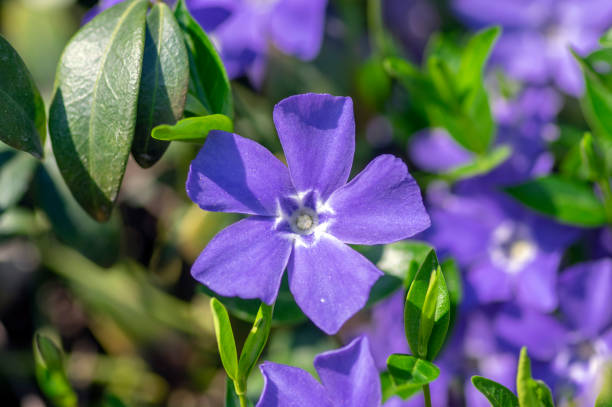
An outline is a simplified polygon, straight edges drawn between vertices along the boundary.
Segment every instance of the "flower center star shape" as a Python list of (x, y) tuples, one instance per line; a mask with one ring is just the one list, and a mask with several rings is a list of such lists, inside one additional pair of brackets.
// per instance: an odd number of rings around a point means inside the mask
[(284, 99), (275, 106), (273, 118), (287, 162), (286, 166), (262, 145), (238, 135), (219, 131), (211, 132), (198, 155), (191, 164), (186, 186), (188, 196), (204, 210), (252, 215), (224, 229), (213, 238), (192, 266), (193, 277), (221, 296), (248, 299), (257, 298), (268, 304), (275, 303), (285, 269), (288, 273), (289, 288), (298, 306), (318, 327), (328, 334), (335, 334), (344, 323), (366, 304), (372, 286), (382, 274), (369, 260), (351, 248), (349, 244), (370, 245), (385, 244), (408, 238), (430, 226), (429, 217), (424, 208), (419, 188), (403, 161), (391, 155), (383, 155), (376, 158), (348, 183), (355, 147), (355, 125), (351, 98), (321, 94), (303, 94)]

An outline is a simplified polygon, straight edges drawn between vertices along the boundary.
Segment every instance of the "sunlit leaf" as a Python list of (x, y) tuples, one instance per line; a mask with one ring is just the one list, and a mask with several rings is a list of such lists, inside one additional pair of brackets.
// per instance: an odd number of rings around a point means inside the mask
[(215, 330), (220, 357), (227, 374), (232, 380), (237, 381), (238, 379), (238, 362), (236, 346), (232, 329), (228, 314), (226, 309), (220, 301), (213, 297), (210, 302), (213, 316)]
[(205, 116), (186, 118), (173, 125), (161, 125), (154, 128), (152, 134), (153, 138), (160, 140), (175, 141), (204, 142), (209, 132), (213, 130), (220, 130), (228, 132), (233, 132), (233, 124), (230, 118), (221, 114), (213, 114)]
[(439, 376), (440, 372), (439, 368), (430, 362), (415, 357), (411, 355), (393, 354), (388, 357), (387, 363), (388, 371), (394, 386), (394, 391), (404, 399), (421, 390), (423, 386), (433, 381)]
[(492, 380), (479, 376), (473, 376), (471, 380), (474, 387), (480, 391), (487, 399), (491, 403), (492, 407), (519, 407), (519, 403), (517, 397), (506, 387)]

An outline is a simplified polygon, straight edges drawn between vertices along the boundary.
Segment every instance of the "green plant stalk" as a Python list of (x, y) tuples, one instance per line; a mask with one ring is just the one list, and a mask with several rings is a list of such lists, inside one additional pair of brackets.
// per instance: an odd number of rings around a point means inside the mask
[(605, 178), (597, 181), (597, 184), (601, 192), (603, 200), (604, 206), (608, 221), (608, 223), (612, 225), (612, 191), (609, 180)]
[(240, 403), (240, 407), (248, 407), (248, 404), (246, 394), (246, 383), (241, 383), (238, 381), (234, 381), (234, 387)]
[(384, 55), (386, 46), (385, 43), (385, 37), (383, 25), (381, 0), (368, 0), (367, 5), (367, 21), (370, 43), (373, 55)]
[(423, 386), (423, 391), (425, 402), (425, 406), (428, 407), (432, 407), (431, 399), (430, 390), (429, 384), (427, 384)]

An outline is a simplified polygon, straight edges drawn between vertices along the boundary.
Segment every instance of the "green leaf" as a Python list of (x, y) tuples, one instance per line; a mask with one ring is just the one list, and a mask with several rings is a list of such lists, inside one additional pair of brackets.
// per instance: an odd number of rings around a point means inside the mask
[(423, 386), (435, 380), (439, 375), (440, 371), (438, 367), (427, 361), (410, 355), (398, 354), (391, 354), (387, 361), (388, 371), (390, 375), (396, 394), (401, 394), (402, 398), (406, 398), (421, 390)]
[(31, 75), (23, 61), (15, 50), (1, 35), (0, 38), (0, 95), (2, 106), (0, 120), (0, 141), (4, 142), (12, 147), (29, 153), (38, 158), (43, 157), (43, 147), (46, 134), (45, 111), (43, 101)]
[(610, 28), (599, 40), (600, 45), (605, 48), (612, 48), (612, 28)]
[(547, 385), (543, 382), (534, 380), (531, 373), (531, 363), (527, 353), (527, 349), (523, 347), (520, 354), (518, 366), (517, 379), (517, 390), (519, 403), (520, 407), (554, 407), (552, 395)]
[(580, 142), (579, 147), (582, 167), (587, 179), (594, 181), (597, 180), (606, 178), (606, 166), (605, 159), (599, 147), (590, 133), (585, 133)]
[(174, 124), (182, 117), (189, 83), (189, 69), (187, 51), (185, 47), (182, 33), (170, 9), (162, 2), (156, 2), (146, 19), (146, 31), (143, 64), (138, 101), (136, 129), (132, 146), (132, 154), (139, 165), (145, 168), (149, 167), (159, 160), (167, 148), (169, 143), (152, 139), (151, 134), (154, 127), (164, 124)]
[(596, 400), (595, 407), (612, 407), (612, 363), (608, 362), (603, 367), (600, 371), (600, 383), (599, 394)]
[(223, 365), (229, 378), (235, 381), (238, 379), (238, 363), (236, 346), (228, 313), (226, 309), (220, 301), (213, 297), (210, 302), (213, 315), (214, 325), (218, 346), (220, 357)]
[(457, 313), (463, 297), (463, 287), (461, 274), (456, 263), (453, 258), (447, 258), (441, 265), (442, 270), (449, 294), (450, 308), (449, 332), (452, 330), (457, 316)]
[(404, 320), (407, 339), (413, 354), (420, 358), (431, 361), (435, 359), (445, 342), (450, 320), (450, 300), (445, 281), (434, 250), (431, 250), (423, 263), (409, 289), (405, 303)]
[(139, 86), (145, 38), (145, 22), (148, 0), (133, 0), (119, 3), (113, 7), (104, 11), (79, 30), (66, 47), (60, 61), (56, 77), (56, 87), (50, 111), (49, 128), (55, 156), (63, 177), (77, 200), (92, 217), (99, 221), (108, 220), (123, 178), (135, 130)]
[(595, 194), (591, 185), (582, 182), (570, 180), (554, 175), (550, 175), (528, 181), (519, 185), (506, 188), (506, 192), (525, 205), (536, 211), (554, 218), (559, 222), (571, 225), (586, 227), (598, 227), (606, 224), (606, 213), (603, 205)]
[(512, 153), (512, 148), (506, 145), (502, 145), (489, 152), (484, 155), (476, 156), (472, 162), (454, 168), (439, 175), (450, 182), (455, 182), (461, 180), (488, 173), (506, 161)]
[(39, 332), (34, 334), (33, 343), (33, 351), (34, 357), (36, 378), (40, 388), (44, 395), (57, 407), (73, 407), (77, 406), (77, 398), (66, 376), (63, 359), (63, 354), (61, 348), (54, 343), (49, 337)]
[(245, 382), (253, 368), (256, 364), (268, 340), (271, 328), (274, 305), (271, 306), (262, 302), (252, 327), (248, 335), (241, 352), (238, 364), (238, 383)]
[(460, 91), (464, 91), (481, 86), (484, 69), (487, 61), (495, 43), (501, 33), (501, 28), (498, 26), (483, 29), (472, 36), (464, 48), (461, 56), (461, 60), (457, 77), (458, 81), (457, 85)]
[(595, 67), (605, 65), (608, 72), (612, 67), (612, 49), (603, 49), (593, 53), (586, 58), (583, 58), (573, 51), (574, 57), (579, 63), (582, 69), (585, 81), (585, 93), (581, 101), (581, 106), (586, 119), (594, 133), (598, 136), (605, 137), (612, 140), (612, 73), (602, 74), (597, 71)]
[(17, 203), (26, 191), (33, 177), (38, 161), (26, 154), (14, 151), (0, 152), (0, 192), (0, 213)]
[(188, 118), (181, 120), (173, 126), (167, 125), (162, 125), (158, 126), (153, 129), (152, 137), (159, 140), (176, 141), (203, 142), (206, 138), (209, 132), (213, 130), (220, 130), (228, 132), (233, 132), (233, 124), (230, 118), (221, 114), (212, 114), (205, 116)]
[(480, 376), (473, 376), (471, 379), (472, 383), (476, 389), (480, 391), (487, 399), (491, 403), (492, 407), (519, 407), (518, 398), (506, 387), (496, 382)]
[(196, 98), (209, 114), (214, 113), (224, 114), (229, 117), (233, 117), (233, 105), (230, 85), (228, 77), (222, 62), (212, 43), (199, 25), (190, 14), (183, 0), (178, 0), (174, 15), (183, 33), (188, 53), (190, 74), (189, 93)]

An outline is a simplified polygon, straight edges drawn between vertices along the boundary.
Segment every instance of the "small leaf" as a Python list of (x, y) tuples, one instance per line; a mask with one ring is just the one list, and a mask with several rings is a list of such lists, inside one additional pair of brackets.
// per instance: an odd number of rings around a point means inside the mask
[(231, 325), (227, 311), (223, 304), (213, 297), (210, 302), (213, 315), (214, 324), (220, 357), (223, 365), (229, 378), (235, 381), (238, 379), (238, 363), (236, 347)]
[(40, 388), (44, 395), (57, 407), (77, 407), (77, 398), (66, 376), (63, 359), (63, 354), (61, 348), (56, 345), (50, 338), (39, 332), (34, 335), (33, 344), (33, 348), (36, 378)]
[(547, 385), (543, 382), (534, 380), (531, 373), (531, 363), (527, 353), (527, 349), (523, 347), (520, 354), (518, 366), (517, 379), (517, 390), (519, 403), (520, 407), (554, 407), (552, 395)]
[(197, 99), (209, 114), (214, 113), (224, 114), (229, 117), (233, 117), (233, 105), (230, 85), (228, 77), (222, 62), (212, 43), (199, 25), (190, 14), (183, 0), (178, 0), (174, 15), (183, 33), (188, 53), (190, 74), (189, 93)]
[(1, 35), (0, 37), (0, 100), (2, 100), (2, 107), (0, 111), (0, 140), (14, 148), (27, 152), (38, 158), (43, 157), (43, 145), (46, 134), (45, 111), (43, 101), (31, 75), (23, 61), (15, 50)]
[(491, 403), (492, 407), (519, 407), (518, 398), (506, 387), (496, 382), (480, 376), (473, 376), (471, 380), (474, 387), (482, 393), (487, 399)]
[(596, 400), (595, 407), (612, 407), (612, 363), (608, 362), (602, 368), (599, 373), (600, 377), (600, 383), (599, 394)]
[(0, 153), (0, 192), (0, 213), (17, 203), (21, 198), (28, 188), (32, 179), (39, 161), (26, 154), (14, 151)]
[(449, 332), (451, 332), (457, 317), (457, 313), (463, 297), (463, 286), (460, 272), (456, 263), (452, 258), (448, 258), (442, 263), (441, 267), (447, 287), (449, 293), (450, 307), (450, 311)]
[(579, 144), (580, 150), (581, 164), (587, 179), (593, 181), (605, 178), (606, 168), (605, 159), (600, 150), (590, 133), (585, 133)]
[(420, 358), (431, 361), (435, 359), (445, 342), (450, 320), (450, 300), (444, 277), (439, 266), (435, 251), (431, 250), (421, 267), (411, 285), (407, 295), (404, 314), (404, 320), (407, 339), (413, 354)]
[(206, 138), (209, 132), (213, 130), (220, 130), (228, 132), (233, 132), (233, 124), (230, 118), (221, 114), (212, 114), (207, 116), (187, 118), (179, 121), (178, 123), (172, 126), (168, 125), (162, 125), (158, 126), (153, 129), (152, 137), (159, 140), (176, 141), (203, 142)]
[(472, 162), (454, 168), (439, 175), (450, 182), (454, 182), (465, 179), (488, 173), (506, 161), (510, 156), (513, 150), (508, 146), (502, 145), (489, 152), (484, 155), (476, 156)]
[(501, 28), (498, 26), (483, 29), (472, 36), (464, 48), (461, 57), (460, 65), (457, 77), (459, 90), (463, 91), (480, 86), (485, 66), (494, 45), (501, 33)]
[(411, 395), (421, 390), (423, 386), (435, 380), (439, 375), (440, 371), (438, 367), (431, 363), (422, 359), (417, 358), (411, 355), (393, 354), (388, 357), (387, 364), (389, 373), (397, 394), (401, 393), (403, 397)]
[(606, 224), (606, 215), (604, 207), (589, 184), (566, 179), (555, 175), (550, 175), (528, 181), (519, 185), (506, 188), (506, 192), (525, 205), (536, 211), (554, 218), (559, 222), (571, 225), (586, 227), (598, 227)]
[(170, 9), (162, 2), (156, 2), (147, 18), (143, 64), (138, 101), (138, 113), (134, 138), (132, 146), (132, 154), (139, 165), (145, 168), (149, 167), (159, 160), (168, 146), (167, 142), (157, 141), (150, 136), (154, 127), (164, 124), (174, 124), (182, 117), (189, 83), (189, 69), (187, 51), (185, 47), (182, 33)]
[(145, 22), (148, 0), (133, 0), (119, 3), (113, 7), (104, 11), (79, 30), (66, 47), (60, 61), (56, 77), (56, 87), (50, 111), (49, 128), (55, 157), (64, 179), (79, 203), (96, 220), (105, 222), (109, 218), (123, 178), (133, 139), (136, 122), (137, 104), (145, 38)]
[(238, 364), (238, 382), (245, 382), (253, 368), (256, 364), (267, 342), (270, 333), (274, 306), (272, 306), (262, 303), (260, 307), (252, 327), (249, 333), (242, 349)]
[(612, 48), (612, 28), (611, 28), (600, 38), (599, 42), (602, 47), (607, 48)]

